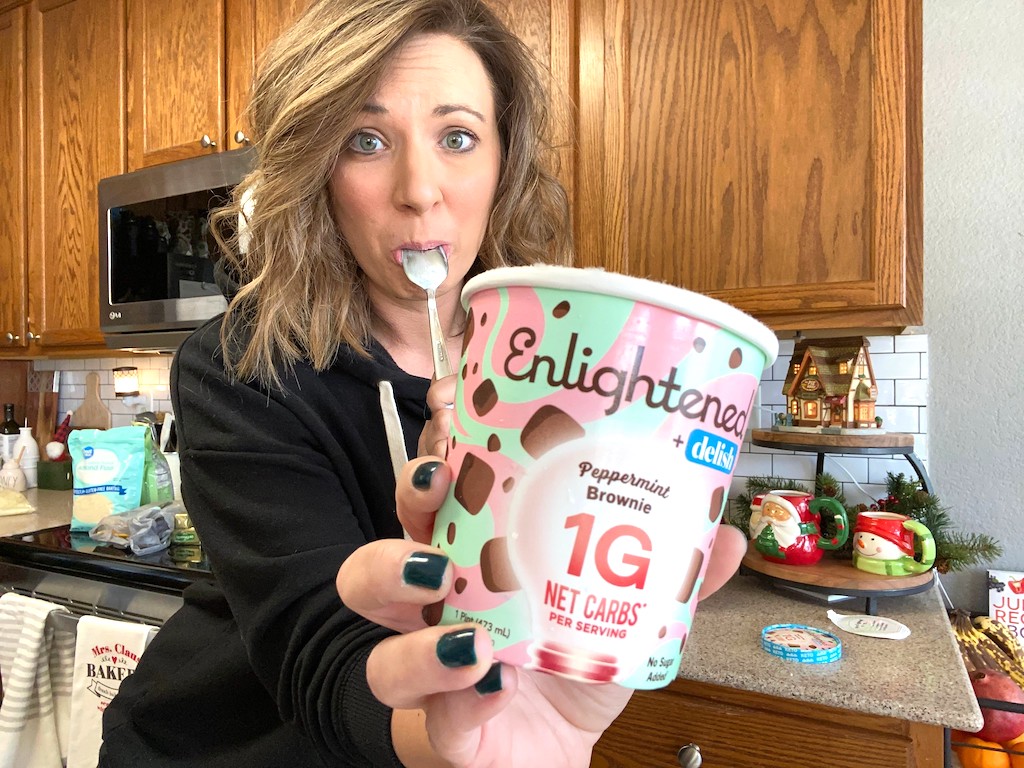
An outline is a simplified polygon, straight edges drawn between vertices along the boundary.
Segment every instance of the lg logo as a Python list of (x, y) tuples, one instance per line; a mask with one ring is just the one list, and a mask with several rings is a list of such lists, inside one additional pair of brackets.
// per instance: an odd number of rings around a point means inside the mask
[(121, 317), (121, 313), (117, 311), (110, 311), (109, 314), (109, 319), (113, 320), (122, 318)]

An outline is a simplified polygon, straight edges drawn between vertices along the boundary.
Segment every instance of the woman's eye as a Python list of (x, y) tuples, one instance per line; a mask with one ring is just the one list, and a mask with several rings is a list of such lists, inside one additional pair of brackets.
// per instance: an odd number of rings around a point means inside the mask
[(381, 150), (384, 146), (382, 141), (377, 135), (361, 132), (354, 135), (348, 144), (349, 149), (362, 154), (372, 154)]
[(458, 152), (464, 152), (475, 147), (476, 137), (468, 131), (462, 129), (451, 131), (443, 137), (443, 144), (446, 149)]

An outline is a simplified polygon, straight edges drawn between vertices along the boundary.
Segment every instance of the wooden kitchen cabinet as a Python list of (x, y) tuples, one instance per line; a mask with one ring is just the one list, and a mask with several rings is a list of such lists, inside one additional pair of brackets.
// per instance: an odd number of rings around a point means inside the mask
[(26, 228), (27, 203), (26, 188), (25, 128), (27, 100), (25, 73), (25, 55), (27, 32), (27, 10), (22, 5), (0, 13), (0, 201), (4, 201), (0, 208), (0, 350), (23, 350), (27, 347), (28, 313)]
[(921, 168), (921, 0), (756, 0), (668, 3), (658, 0), (579, 0), (579, 154), (576, 224), (580, 261), (670, 282), (734, 303), (779, 329), (902, 327), (923, 322)]
[(187, 0), (128, 0), (128, 51), (129, 87), (128, 132), (129, 166), (131, 170), (218, 151), (237, 149), (249, 143), (250, 137), (243, 118), (258, 55), (305, 6), (307, 0), (220, 0), (198, 3)]
[(124, 84), (125, 58), (124, 0), (36, 0), (28, 8), (27, 62), (28, 66), (27, 174), (28, 204), (29, 326), (30, 354), (51, 354), (58, 350), (91, 345), (102, 349), (98, 312), (98, 180), (125, 171)]
[(663, 690), (636, 692), (626, 709), (601, 738), (595, 748), (590, 768), (678, 768), (678, 749), (690, 743), (700, 746), (704, 768), (853, 768), (943, 768), (943, 729), (939, 727), (853, 712), (692, 681), (678, 680)]

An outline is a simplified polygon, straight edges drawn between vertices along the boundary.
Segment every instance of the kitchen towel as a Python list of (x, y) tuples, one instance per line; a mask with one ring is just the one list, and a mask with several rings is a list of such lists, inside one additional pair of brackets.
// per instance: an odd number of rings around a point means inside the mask
[(58, 620), (70, 615), (66, 609), (53, 603), (10, 592), (0, 597), (0, 672), (3, 678), (4, 695), (0, 710), (0, 765), (4, 768), (61, 768), (68, 742), (71, 682), (75, 640), (73, 625)]
[(98, 753), (102, 738), (102, 713), (118, 691), (122, 680), (133, 673), (140, 658), (156, 629), (150, 625), (108, 619), (95, 616), (84, 616), (79, 621), (75, 650), (70, 715), (70, 729), (67, 756), (67, 768), (95, 768), (98, 761)]

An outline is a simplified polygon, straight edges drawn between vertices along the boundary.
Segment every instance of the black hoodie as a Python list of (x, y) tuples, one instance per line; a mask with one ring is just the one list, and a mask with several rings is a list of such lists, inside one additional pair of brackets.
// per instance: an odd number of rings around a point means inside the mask
[(382, 409), (380, 381), (392, 382), (393, 400), (385, 389), (384, 409), (400, 415), (406, 451), (411, 457), (424, 422), (427, 380), (403, 373), (379, 345), (371, 347), (372, 360), (345, 349), (330, 369), (318, 374), (308, 364), (298, 364), (279, 391), (227, 379), (219, 346), (219, 318), (196, 331), (180, 348), (171, 370), (171, 391), (179, 438), (183, 499), (200, 536), (216, 579), (186, 589), (184, 606), (161, 629), (105, 713), (100, 767), (187, 766), (397, 766), (390, 735), (390, 710), (377, 702), (366, 686), (365, 663), (370, 650), (390, 632), (353, 614), (340, 603), (334, 583), (339, 566), (352, 551), (374, 539), (403, 536), (394, 511), (394, 473)]

